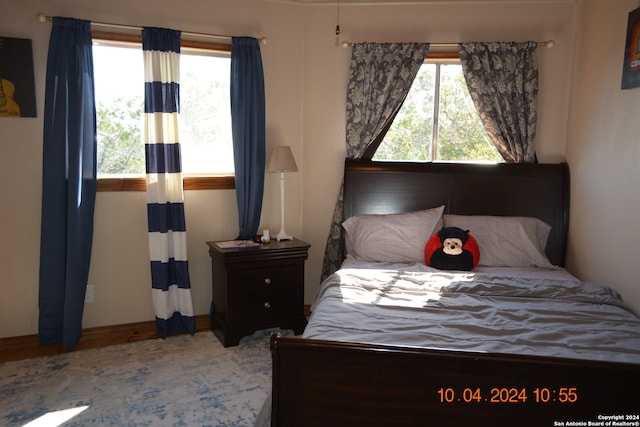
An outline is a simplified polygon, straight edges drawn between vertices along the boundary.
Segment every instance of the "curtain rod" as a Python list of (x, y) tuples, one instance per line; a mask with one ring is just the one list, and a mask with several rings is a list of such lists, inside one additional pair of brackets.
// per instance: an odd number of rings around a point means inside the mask
[[(452, 48), (457, 48), (460, 43), (430, 43), (430, 48), (437, 48), (441, 49)], [(544, 46), (550, 49), (555, 46), (555, 40), (549, 40), (547, 41), (537, 42), (537, 46)], [(339, 45), (344, 48), (353, 47), (354, 42), (342, 41)]]
[[(141, 31), (144, 27), (126, 25), (111, 23), (95, 22), (91, 22), (91, 26), (95, 27), (130, 30)], [(207, 38), (229, 40), (231, 40), (232, 36), (226, 35), (210, 34), (206, 33), (188, 32), (181, 32), (181, 34), (188, 37)], [(39, 22), (44, 23), (52, 20), (52, 16), (49, 16), (43, 13), (39, 13), (36, 15)], [(262, 45), (267, 44), (267, 37), (259, 37), (258, 39)]]

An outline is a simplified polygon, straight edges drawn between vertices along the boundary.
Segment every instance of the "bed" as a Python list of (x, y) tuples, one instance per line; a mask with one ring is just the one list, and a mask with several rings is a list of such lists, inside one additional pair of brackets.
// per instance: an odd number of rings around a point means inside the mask
[[(345, 259), (340, 270), (323, 282), (312, 306), (312, 314), (303, 336), (272, 336), (273, 382), (271, 401), (264, 405), (272, 426), (440, 426), (489, 425), (493, 426), (640, 425), (640, 320), (613, 289), (577, 280), (564, 269), (569, 217), (569, 172), (566, 164), (492, 165), (378, 162), (346, 160), (344, 181)], [(423, 248), (427, 238), (443, 226), (458, 226), (469, 229), (481, 248), (480, 264), (471, 271), (437, 270), (425, 264)]]

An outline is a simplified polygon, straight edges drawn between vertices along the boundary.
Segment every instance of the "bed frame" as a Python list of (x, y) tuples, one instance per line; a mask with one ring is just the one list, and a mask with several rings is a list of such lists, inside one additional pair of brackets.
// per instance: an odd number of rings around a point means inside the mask
[[(503, 426), (551, 426), (570, 425), (571, 421), (580, 423), (613, 421), (612, 415), (622, 417), (616, 420), (639, 422), (640, 365), (543, 357), (334, 342), (273, 335), (271, 342), (273, 362), (272, 426), (455, 426), (480, 425)], [(347, 160), (345, 164), (344, 197), (344, 218), (365, 213), (399, 213), (445, 205), (445, 213), (521, 216), (535, 216), (553, 226), (546, 252), (553, 264), (564, 265), (567, 241), (569, 198), (569, 175), (567, 164), (496, 165), (391, 163)]]

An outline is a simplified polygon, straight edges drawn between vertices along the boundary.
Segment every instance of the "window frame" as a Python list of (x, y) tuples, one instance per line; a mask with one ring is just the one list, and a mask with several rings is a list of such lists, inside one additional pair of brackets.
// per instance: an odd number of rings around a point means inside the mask
[[(456, 45), (445, 44), (447, 45), (432, 47), (427, 54), (423, 62), (423, 65), (429, 63), (438, 65), (449, 64), (460, 64), (460, 59), (459, 52)], [(452, 161), (437, 159), (438, 125), (439, 127), (439, 110), (435, 110), (430, 150), (431, 155), (427, 162), (436, 163), (449, 163)], [(440, 77), (438, 76), (435, 96), (439, 98), (439, 91)], [(485, 162), (474, 160), (469, 160), (468, 163), (476, 163), (480, 164)], [(375, 157), (375, 151), (374, 151), (369, 154), (370, 158)], [(440, 70), (438, 66), (437, 71), (439, 75)], [(390, 160), (377, 160), (380, 161), (392, 161)], [(439, 99), (437, 101), (439, 104)]]
[[(235, 175), (220, 174), (222, 175), (195, 175), (183, 176), (183, 184), (184, 190), (216, 190), (235, 189)], [(97, 192), (146, 191), (146, 178), (143, 176), (133, 176), (131, 177), (124, 176), (120, 177), (97, 178)], [(124, 44), (139, 45), (142, 49), (142, 36), (138, 34), (118, 33), (102, 31), (92, 31), (92, 40), (98, 42), (114, 42), (120, 44)], [(206, 41), (181, 39), (181, 48), (196, 51), (198, 50), (231, 53), (231, 44)]]

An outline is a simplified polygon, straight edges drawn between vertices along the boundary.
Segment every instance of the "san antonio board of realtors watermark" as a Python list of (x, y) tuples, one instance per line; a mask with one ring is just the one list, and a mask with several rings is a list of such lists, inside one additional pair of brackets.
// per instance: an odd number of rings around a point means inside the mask
[(614, 415), (608, 414), (597, 415), (596, 419), (590, 420), (576, 420), (554, 421), (553, 426), (556, 427), (575, 427), (592, 426), (615, 427), (619, 426), (630, 427), (636, 427), (640, 426), (640, 414), (616, 414)]

